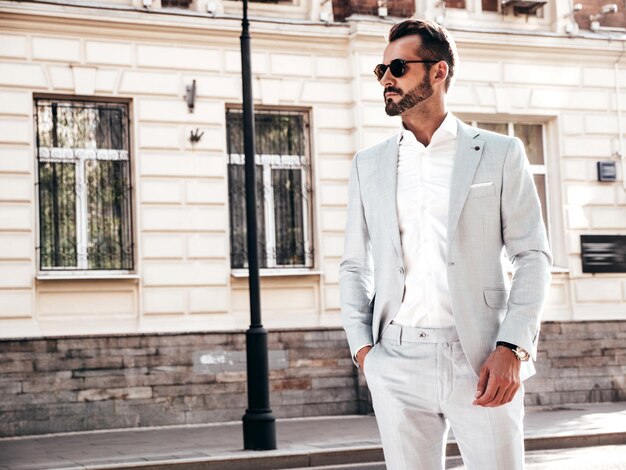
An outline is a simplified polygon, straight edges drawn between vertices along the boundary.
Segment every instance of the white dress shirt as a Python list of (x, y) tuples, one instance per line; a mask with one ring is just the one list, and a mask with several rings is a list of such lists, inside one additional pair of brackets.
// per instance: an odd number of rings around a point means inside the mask
[[(397, 169), (397, 184), (396, 201), (405, 272), (405, 293), (399, 310), (392, 323), (415, 327), (443, 328), (455, 325), (447, 276), (446, 254), (448, 209), (452, 170), (457, 148), (457, 138), (458, 126), (456, 118), (449, 111), (442, 123), (432, 136), (431, 141), (426, 147), (415, 138), (414, 134), (403, 126), (398, 136), (399, 150)], [(368, 344), (358, 348), (352, 361), (358, 366), (356, 355), (364, 347), (372, 345)]]
[(433, 135), (430, 142), (426, 147), (416, 139), (413, 133), (404, 127), (399, 135), (399, 152), (397, 168), (397, 187), (396, 200), (405, 272), (405, 294), (399, 310), (393, 320), (394, 323), (412, 327), (443, 328), (455, 325), (447, 276), (446, 253), (448, 212), (452, 170), (457, 147), (457, 121), (449, 111), (443, 122)]

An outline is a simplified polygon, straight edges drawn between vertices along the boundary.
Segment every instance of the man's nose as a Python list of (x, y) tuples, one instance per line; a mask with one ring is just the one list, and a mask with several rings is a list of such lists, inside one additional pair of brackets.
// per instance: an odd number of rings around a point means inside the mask
[(390, 67), (388, 67), (385, 72), (383, 76), (379, 81), (379, 82), (382, 86), (386, 88), (387, 86), (392, 84), (395, 82), (395, 78), (392, 74), (390, 70)]

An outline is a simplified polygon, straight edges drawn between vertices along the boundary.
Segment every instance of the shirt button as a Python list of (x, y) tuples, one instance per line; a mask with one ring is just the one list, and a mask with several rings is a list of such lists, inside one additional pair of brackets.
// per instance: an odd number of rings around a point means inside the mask
[(448, 262), (447, 266), (448, 265), (449, 266), (453, 266), (456, 264), (453, 262)]
[(401, 267), (400, 269), (399, 267), (399, 272), (402, 274), (404, 274), (405, 271), (403, 267)]

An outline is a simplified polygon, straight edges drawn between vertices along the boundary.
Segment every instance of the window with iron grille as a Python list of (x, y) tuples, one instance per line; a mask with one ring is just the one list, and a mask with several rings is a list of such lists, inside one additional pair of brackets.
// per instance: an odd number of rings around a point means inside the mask
[(129, 124), (128, 105), (124, 103), (90, 102), (68, 100), (36, 99), (35, 104), (38, 171), (39, 215), (39, 262), (41, 271), (64, 270), (133, 270), (133, 253), (129, 151)]
[[(311, 198), (308, 113), (298, 111), (267, 110), (255, 110), (256, 186), (259, 264), (260, 268), (307, 268), (313, 266), (313, 254), (311, 212)], [(230, 224), (231, 268), (236, 269), (248, 267), (247, 256), (246, 206), (243, 135), (243, 112), (238, 109), (228, 109), (226, 113), (228, 152), (229, 156), (228, 175), (230, 206)]]

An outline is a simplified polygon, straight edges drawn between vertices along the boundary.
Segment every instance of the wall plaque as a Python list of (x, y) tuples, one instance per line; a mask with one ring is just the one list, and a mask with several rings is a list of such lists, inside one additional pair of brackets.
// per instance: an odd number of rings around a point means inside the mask
[(616, 235), (581, 235), (581, 245), (582, 271), (585, 273), (626, 273), (626, 236)]

